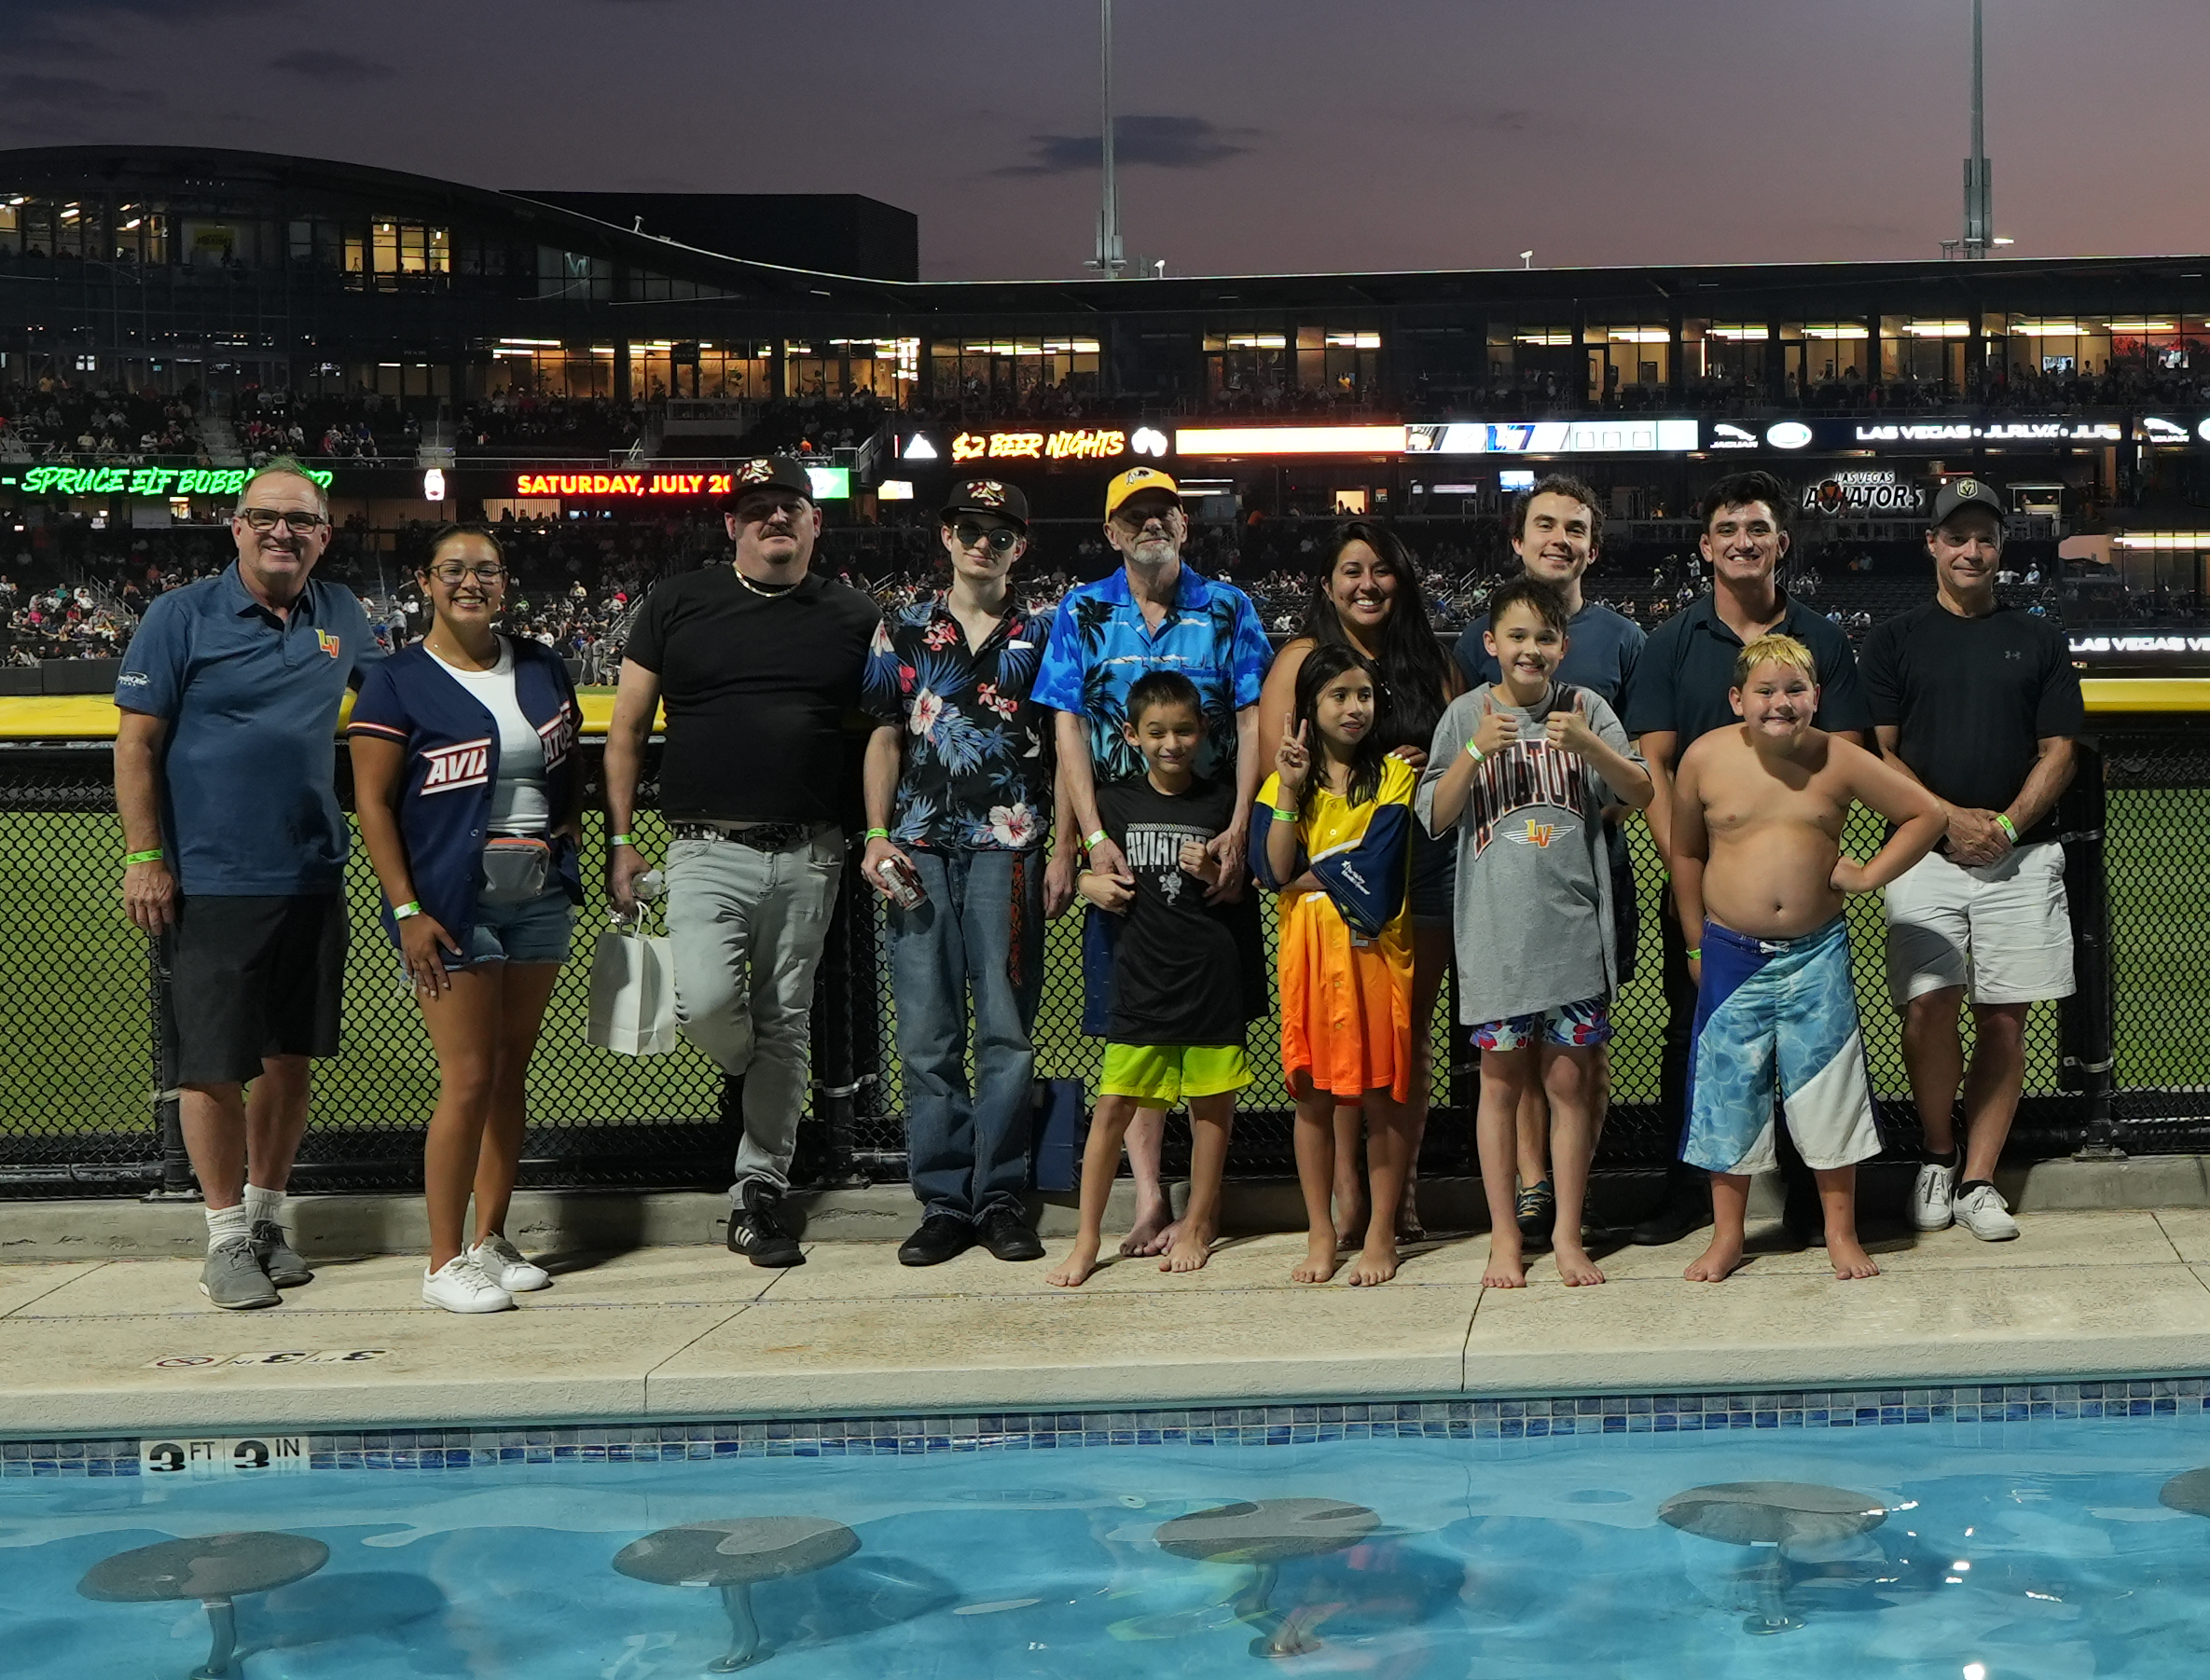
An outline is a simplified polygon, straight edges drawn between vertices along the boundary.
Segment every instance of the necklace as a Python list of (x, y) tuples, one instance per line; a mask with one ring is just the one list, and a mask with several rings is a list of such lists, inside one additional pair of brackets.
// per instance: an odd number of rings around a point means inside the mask
[(795, 583), (777, 585), (767, 585), (756, 582), (733, 566), (732, 569), (739, 583), (749, 591), (763, 598), (775, 599), (786, 594), (796, 586)]

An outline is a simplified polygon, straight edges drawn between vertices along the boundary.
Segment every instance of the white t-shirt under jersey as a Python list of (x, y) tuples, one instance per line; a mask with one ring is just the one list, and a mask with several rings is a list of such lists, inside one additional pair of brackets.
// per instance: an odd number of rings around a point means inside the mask
[(492, 668), (478, 671), (457, 667), (426, 649), (440, 667), (492, 714), (499, 737), (499, 774), (493, 788), (489, 827), (491, 833), (513, 834), (543, 834), (550, 825), (543, 741), (518, 704), (513, 644), (505, 635), (498, 636), (499, 657)]

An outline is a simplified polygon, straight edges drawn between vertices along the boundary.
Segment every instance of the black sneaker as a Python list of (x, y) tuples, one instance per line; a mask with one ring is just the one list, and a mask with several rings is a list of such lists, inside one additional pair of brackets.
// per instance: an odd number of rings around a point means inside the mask
[(1545, 1178), (1519, 1192), (1515, 1199), (1516, 1222), (1524, 1244), (1535, 1246), (1546, 1246), (1552, 1239), (1556, 1219), (1555, 1196), (1551, 1181)]
[(756, 1266), (778, 1269), (805, 1263), (805, 1257), (799, 1243), (785, 1226), (780, 1190), (757, 1178), (741, 1186), (739, 1204), (732, 1207), (726, 1232), (726, 1246), (731, 1252), (743, 1254)]
[(932, 1266), (946, 1262), (971, 1246), (976, 1237), (974, 1225), (963, 1216), (946, 1213), (930, 1213), (900, 1247), (897, 1259), (902, 1265), (912, 1267)]
[(1043, 1258), (1045, 1246), (1018, 1207), (1001, 1203), (992, 1205), (984, 1215), (979, 1224), (978, 1240), (993, 1257), (1002, 1261), (1032, 1261)]
[(1670, 1245), (1712, 1223), (1708, 1188), (1678, 1178), (1669, 1181), (1664, 1197), (1658, 1207), (1632, 1229), (1629, 1239), (1634, 1245), (1655, 1246)]

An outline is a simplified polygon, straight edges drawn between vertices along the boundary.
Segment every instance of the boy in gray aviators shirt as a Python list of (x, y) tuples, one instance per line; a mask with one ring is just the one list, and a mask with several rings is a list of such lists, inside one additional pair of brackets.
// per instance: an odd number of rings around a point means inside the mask
[(1568, 604), (1553, 584), (1523, 575), (1493, 593), (1487, 643), (1502, 677), (1455, 700), (1441, 718), (1416, 798), (1417, 816), (1437, 837), (1456, 823), (1460, 837), (1455, 906), (1458, 1011), (1482, 1054), (1478, 1149), (1492, 1227), (1486, 1287), (1523, 1288), (1526, 1279), (1514, 1202), (1518, 1109), (1523, 1093), (1538, 1080), (1550, 1097), (1557, 1218), (1553, 1243), (1561, 1279), (1571, 1286), (1604, 1282), (1582, 1244), (1582, 1210), (1608, 1084), (1609, 1003), (1619, 984), (1611, 887), (1601, 819), (1606, 806), (1647, 806), (1654, 787), (1612, 709), (1597, 695), (1554, 681), (1567, 646)]

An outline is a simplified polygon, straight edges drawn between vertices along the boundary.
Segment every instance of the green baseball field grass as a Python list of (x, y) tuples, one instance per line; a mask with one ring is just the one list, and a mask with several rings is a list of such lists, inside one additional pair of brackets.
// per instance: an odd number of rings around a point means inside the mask
[[(0, 1053), (7, 1080), (0, 1131), (19, 1137), (150, 1126), (152, 1067), (146, 943), (119, 913), (119, 837), (113, 817), (62, 813), (0, 814), (0, 868), (17, 890), (0, 942), (9, 984), (0, 1008)], [(2203, 1011), (2203, 952), (2210, 949), (2210, 881), (2196, 861), (2210, 819), (2210, 792), (2157, 790), (2111, 793), (2108, 856), (2118, 998), (2118, 1080), (2120, 1087), (2210, 1084), (2210, 1012)], [(375, 917), (376, 888), (358, 846), (348, 883), (354, 922), (343, 1053), (317, 1073), (317, 1122), (340, 1125), (421, 1122), (435, 1103), (435, 1071), (428, 1043)], [(562, 976), (532, 1077), (534, 1117), (559, 1125), (711, 1117), (719, 1080), (697, 1052), (638, 1060), (594, 1050), (583, 1042), (590, 945), (606, 918), (594, 884), (594, 902), (579, 916), (575, 959)], [(1615, 1008), (1614, 1100), (1630, 1103), (1655, 1099), (1663, 1007), (1655, 967), (1658, 867), (1637, 823), (1636, 833), (1644, 963)], [(1078, 922), (1070, 916), (1053, 925), (1039, 1040), (1042, 1074), (1077, 1078), (1093, 1072), (1098, 1046), (1080, 1033)], [(1898, 1028), (1882, 979), (1879, 905), (1867, 897), (1852, 904), (1860, 1001), (1876, 1090), (1886, 1096), (1904, 1093)], [(1276, 1020), (1254, 1025), (1250, 1040), (1258, 1079), (1246, 1106), (1283, 1107)], [(2029, 1039), (2028, 1092), (2057, 1089), (2056, 1012), (2037, 1008)], [(900, 1101), (886, 1018), (885, 1098), (865, 1108), (896, 1113)], [(1860, 856), (1877, 843), (1877, 822), (1860, 810), (1849, 835)], [(587, 827), (587, 875), (598, 868), (601, 831), (594, 816)], [(639, 823), (647, 851), (660, 855), (657, 818)]]

